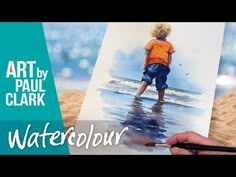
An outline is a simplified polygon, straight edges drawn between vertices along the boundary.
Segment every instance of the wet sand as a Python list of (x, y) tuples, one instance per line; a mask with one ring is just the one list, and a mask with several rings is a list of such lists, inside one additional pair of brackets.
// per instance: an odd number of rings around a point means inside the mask
[[(233, 91), (226, 95), (215, 100), (214, 103), (210, 128), (209, 137), (219, 142), (220, 143), (231, 146), (236, 146), (236, 91)], [(61, 110), (64, 124), (66, 130), (72, 126), (76, 126), (75, 125), (79, 116), (80, 110), (85, 96), (85, 92), (81, 92), (76, 90), (71, 90), (58, 95)]]

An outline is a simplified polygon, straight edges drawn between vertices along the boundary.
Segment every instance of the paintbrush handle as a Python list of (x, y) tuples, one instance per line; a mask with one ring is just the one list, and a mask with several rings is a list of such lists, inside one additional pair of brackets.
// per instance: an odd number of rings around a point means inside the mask
[(228, 152), (236, 152), (236, 147), (232, 147), (220, 146), (202, 145), (189, 143), (176, 143), (178, 144), (171, 145), (171, 148), (175, 147), (191, 150), (196, 150), (209, 151), (213, 151)]

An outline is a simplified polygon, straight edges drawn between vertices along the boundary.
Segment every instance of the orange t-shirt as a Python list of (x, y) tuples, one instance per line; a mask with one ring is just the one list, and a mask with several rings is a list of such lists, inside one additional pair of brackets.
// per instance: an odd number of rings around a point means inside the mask
[(168, 58), (169, 54), (174, 53), (175, 51), (173, 46), (170, 42), (166, 41), (156, 40), (158, 39), (152, 39), (146, 44), (145, 49), (150, 52), (149, 55), (148, 64), (160, 63), (161, 64), (168, 66)]

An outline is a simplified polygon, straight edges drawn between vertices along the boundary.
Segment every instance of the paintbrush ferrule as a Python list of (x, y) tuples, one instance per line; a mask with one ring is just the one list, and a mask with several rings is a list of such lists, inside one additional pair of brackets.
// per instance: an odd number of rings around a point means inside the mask
[(170, 148), (171, 148), (171, 146), (167, 144), (160, 144), (156, 143), (155, 146), (156, 147)]

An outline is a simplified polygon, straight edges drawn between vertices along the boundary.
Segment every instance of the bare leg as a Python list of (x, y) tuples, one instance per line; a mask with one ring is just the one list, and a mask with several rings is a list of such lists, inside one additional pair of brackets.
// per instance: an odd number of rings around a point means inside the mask
[(142, 82), (136, 94), (136, 96), (140, 96), (146, 89), (148, 85), (147, 82), (143, 81)]
[(159, 90), (158, 94), (159, 98), (159, 101), (163, 102), (164, 100), (165, 89), (161, 89), (163, 90)]

